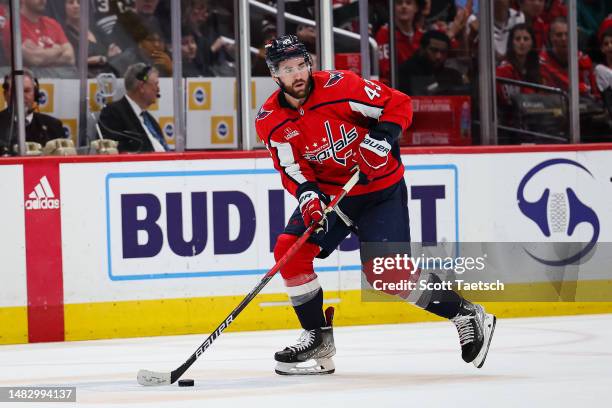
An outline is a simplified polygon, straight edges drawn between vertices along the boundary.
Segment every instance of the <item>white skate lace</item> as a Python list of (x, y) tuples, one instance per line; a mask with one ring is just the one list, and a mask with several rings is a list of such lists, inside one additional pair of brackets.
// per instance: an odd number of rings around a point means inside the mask
[(315, 330), (304, 330), (298, 339), (298, 343), (292, 346), (290, 346), (287, 348), (295, 352), (299, 352), (304, 350), (311, 346), (315, 338)]
[(463, 346), (474, 341), (474, 328), (472, 322), (472, 320), (476, 317), (469, 315), (465, 316), (458, 316), (450, 320), (455, 324), (459, 334), (460, 345)]

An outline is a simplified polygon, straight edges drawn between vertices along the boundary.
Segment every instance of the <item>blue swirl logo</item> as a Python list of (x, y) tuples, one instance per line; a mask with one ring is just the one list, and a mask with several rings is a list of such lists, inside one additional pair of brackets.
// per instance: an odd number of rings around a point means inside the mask
[(201, 88), (199, 87), (195, 89), (194, 94), (194, 98), (197, 104), (201, 105), (205, 103), (206, 99), (206, 92)]
[(550, 260), (541, 258), (531, 253), (525, 249), (529, 256), (540, 263), (551, 266), (563, 266), (576, 263), (590, 252), (596, 244), (600, 231), (600, 224), (597, 215), (593, 209), (582, 202), (571, 187), (567, 187), (564, 193), (551, 194), (550, 188), (545, 188), (540, 198), (533, 202), (527, 201), (524, 196), (524, 190), (531, 179), (542, 170), (552, 166), (567, 165), (579, 168), (593, 178), (592, 173), (585, 167), (579, 163), (568, 159), (552, 159), (543, 162), (534, 167), (524, 176), (519, 185), (517, 193), (518, 207), (523, 214), (537, 225), (545, 237), (551, 237), (551, 227), (554, 232), (561, 232), (570, 238), (579, 224), (586, 223), (592, 226), (593, 232), (591, 239), (585, 247), (576, 253), (566, 258), (558, 260)]
[(42, 89), (40, 89), (39, 92), (39, 98), (37, 102), (41, 105), (46, 105), (48, 101), (48, 96), (46, 91)]
[(174, 125), (171, 123), (167, 123), (164, 127), (164, 132), (168, 138), (173, 138), (174, 134)]
[(229, 133), (229, 129), (226, 123), (224, 122), (219, 122), (219, 124), (217, 126), (217, 134), (222, 137), (225, 138), (228, 134)]

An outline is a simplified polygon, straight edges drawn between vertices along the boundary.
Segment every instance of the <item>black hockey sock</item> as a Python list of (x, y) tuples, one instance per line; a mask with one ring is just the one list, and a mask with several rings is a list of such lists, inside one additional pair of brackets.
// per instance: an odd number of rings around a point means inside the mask
[[(427, 311), (442, 317), (449, 319), (456, 317), (459, 312), (463, 300), (462, 297), (452, 290), (437, 290), (431, 292), (431, 297), (425, 309)], [(440, 278), (433, 274), (429, 277), (437, 282), (441, 282)]]
[(298, 306), (294, 306), (295, 311), (302, 327), (306, 330), (311, 330), (326, 326), (326, 323), (322, 307), (323, 307), (323, 290), (320, 288), (315, 296), (304, 304)]

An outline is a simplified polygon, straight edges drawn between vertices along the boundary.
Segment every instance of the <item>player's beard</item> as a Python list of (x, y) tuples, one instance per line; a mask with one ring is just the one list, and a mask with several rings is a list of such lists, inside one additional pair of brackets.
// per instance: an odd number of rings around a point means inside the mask
[[(283, 83), (284, 92), (285, 92), (295, 99), (303, 99), (307, 96), (310, 89), (311, 81), (310, 75), (306, 81), (300, 79), (295, 81), (289, 86)], [(304, 85), (301, 90), (297, 91), (293, 88), (302, 82)]]

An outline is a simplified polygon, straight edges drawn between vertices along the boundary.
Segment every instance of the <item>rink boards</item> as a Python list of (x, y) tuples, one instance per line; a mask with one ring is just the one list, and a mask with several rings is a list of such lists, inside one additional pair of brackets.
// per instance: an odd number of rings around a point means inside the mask
[[(1, 212), (0, 245), (3, 283), (0, 287), (0, 343), (15, 343), (211, 332), (273, 264), (272, 244), (297, 203), (285, 192), (266, 152), (229, 153), (225, 152), (105, 157), (8, 159), (0, 166)], [(404, 150), (412, 241), (467, 242), (595, 241), (601, 245), (612, 242), (612, 145), (583, 145), (579, 146), (495, 148), (441, 148)], [(507, 291), (527, 291), (535, 301), (510, 302), (502, 294), (489, 307), (502, 317), (607, 312), (612, 311), (612, 279), (606, 250), (594, 251), (581, 258), (579, 271), (567, 279), (568, 264), (547, 268), (547, 281), (531, 274), (526, 259), (498, 258), (518, 265), (515, 275), (506, 277)], [(332, 256), (315, 264), (328, 303), (336, 306), (338, 325), (391, 323), (429, 320), (433, 318), (402, 302), (362, 302), (358, 243), (352, 236)], [(231, 331), (298, 327), (290, 306), (280, 277), (276, 277), (230, 327)], [(564, 295), (569, 284), (572, 296)]]

